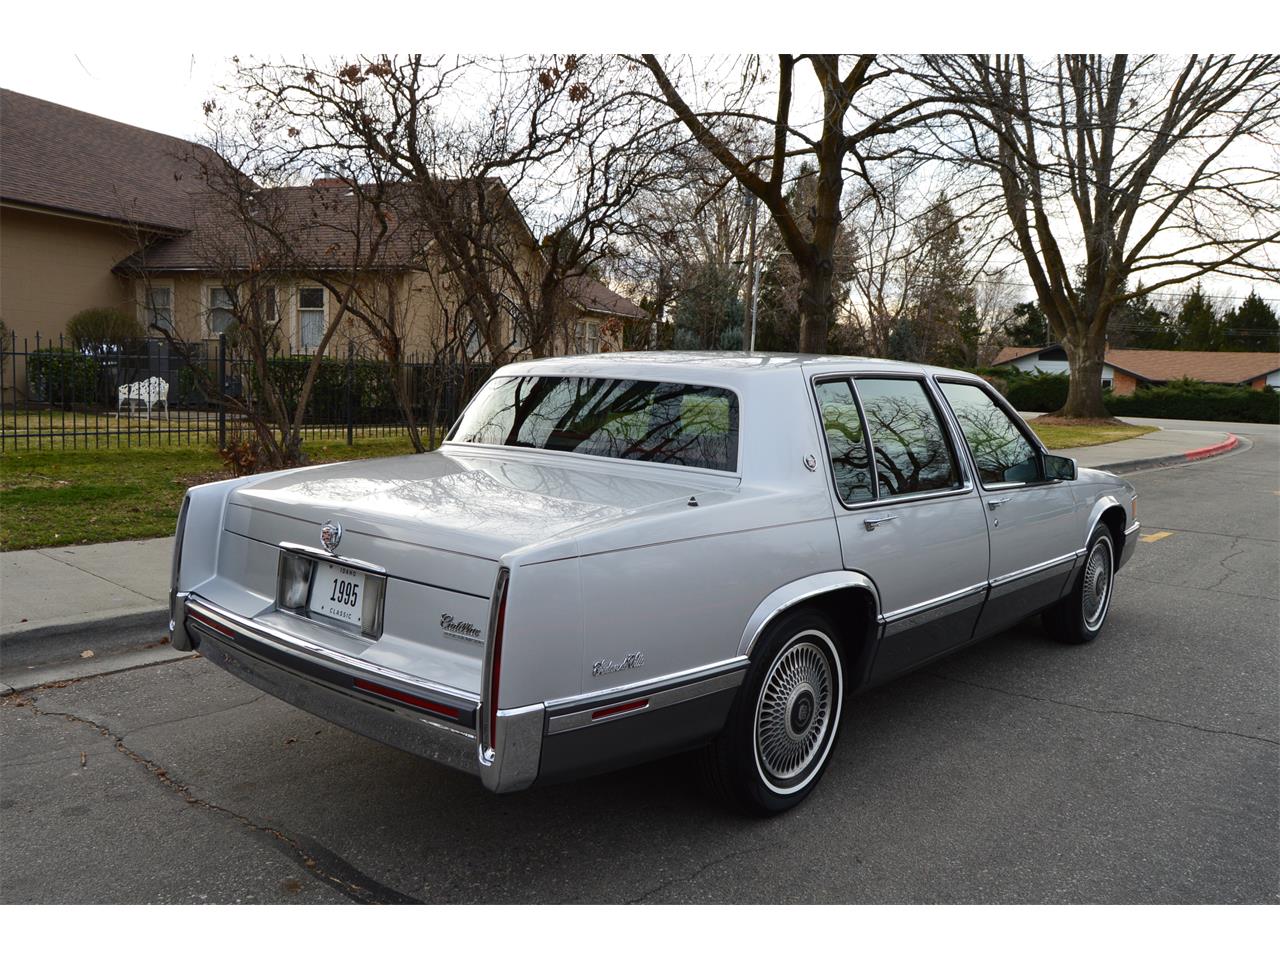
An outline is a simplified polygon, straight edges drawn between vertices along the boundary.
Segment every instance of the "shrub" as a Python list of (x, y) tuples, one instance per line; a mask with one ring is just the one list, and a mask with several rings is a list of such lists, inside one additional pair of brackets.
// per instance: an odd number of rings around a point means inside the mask
[(1065, 374), (1034, 372), (1026, 373), (1010, 367), (1011, 372), (1005, 373), (1005, 397), (1016, 410), (1050, 413), (1058, 410), (1064, 406), (1067, 400), (1069, 377)]
[(28, 392), (31, 400), (58, 404), (97, 402), (101, 364), (97, 359), (70, 348), (48, 347), (31, 352), (27, 359)]
[(1107, 408), (1112, 415), (1125, 416), (1264, 423), (1280, 423), (1280, 393), (1269, 390), (1256, 391), (1249, 388), (1206, 383), (1193, 380), (1178, 380), (1165, 385), (1140, 388), (1131, 396), (1107, 395)]
[(117, 348), (127, 343), (144, 338), (144, 332), (141, 324), (136, 318), (116, 309), (104, 308), (92, 308), (81, 311), (73, 316), (67, 326), (67, 334), (73, 347), (83, 350), (102, 350), (108, 348)]
[[(394, 419), (399, 413), (384, 362), (359, 359), (351, 361), (351, 408), (357, 419), (366, 419), (375, 414), (382, 414)], [(308, 404), (307, 419), (314, 422), (341, 422), (346, 416), (348, 361), (324, 356), (320, 362)], [(291, 412), (296, 409), (311, 359), (308, 355), (272, 358), (267, 365), (270, 379), (282, 392), (286, 406)], [(255, 394), (262, 395), (255, 372), (254, 379)]]

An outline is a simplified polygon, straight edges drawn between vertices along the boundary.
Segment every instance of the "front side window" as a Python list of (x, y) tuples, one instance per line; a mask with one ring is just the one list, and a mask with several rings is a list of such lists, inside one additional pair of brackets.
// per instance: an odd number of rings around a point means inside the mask
[(736, 469), (738, 442), (738, 407), (736, 395), (724, 388), (672, 383), (587, 377), (522, 376), (491, 379), (470, 404), (448, 439), (455, 442), (534, 448), (730, 471)]
[(863, 423), (848, 380), (820, 382), (814, 386), (823, 422), (828, 452), (838, 495), (843, 503), (849, 504), (874, 498), (873, 478), (870, 471), (868, 450)]
[(229, 288), (223, 287), (211, 287), (209, 291), (209, 308), (207, 318), (208, 329), (211, 334), (216, 336), (228, 332), (235, 320), (235, 304), (233, 292)]
[(983, 389), (971, 384), (941, 382), (939, 386), (952, 410), (973, 456), (981, 482), (985, 484), (1016, 482), (1034, 482), (1040, 478), (1039, 458), (1036, 450), (1018, 427)]
[(148, 330), (155, 328), (172, 332), (174, 328), (173, 319), (173, 288), (166, 286), (148, 286), (145, 291), (144, 308), (144, 321)]
[(926, 394), (923, 383), (915, 379), (858, 378), (857, 387), (873, 448), (880, 495), (885, 497), (929, 492), (959, 487), (959, 475), (936, 410)]
[(298, 292), (298, 315), (301, 345), (304, 350), (314, 350), (321, 344), (325, 330), (325, 292), (323, 287), (299, 287)]

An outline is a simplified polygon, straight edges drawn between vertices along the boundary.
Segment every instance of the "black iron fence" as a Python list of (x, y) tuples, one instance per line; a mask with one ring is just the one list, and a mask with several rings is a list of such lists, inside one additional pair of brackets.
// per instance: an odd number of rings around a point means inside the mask
[[(225, 338), (176, 345), (161, 337), (95, 348), (74, 347), (63, 339), (21, 338), (12, 335), (0, 345), (0, 450), (169, 445), (215, 443), (221, 448), (245, 433), (250, 421), (245, 412), (264, 410), (263, 377), (251, 359), (236, 352)], [(406, 418), (394, 384), (392, 366), (383, 358), (364, 355), (350, 344), (343, 355), (322, 357), (303, 416), (305, 437), (346, 438), (397, 434), (405, 430)], [(462, 364), (453, 359), (415, 357), (401, 366), (402, 391), (422, 431), (447, 428), (494, 368), (486, 364)], [(289, 411), (296, 412), (312, 355), (280, 353), (267, 361), (266, 379), (279, 388)]]

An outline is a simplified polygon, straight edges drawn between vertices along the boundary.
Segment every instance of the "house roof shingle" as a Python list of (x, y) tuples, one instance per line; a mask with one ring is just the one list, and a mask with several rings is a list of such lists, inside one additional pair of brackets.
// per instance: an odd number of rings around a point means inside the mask
[(565, 279), (565, 292), (577, 305), (588, 312), (639, 320), (648, 319), (644, 311), (631, 300), (617, 293), (601, 282), (592, 277), (586, 275)]
[[(1234, 352), (1122, 349), (1106, 349), (1104, 359), (1109, 365), (1147, 381), (1160, 382), (1190, 378), (1210, 383), (1241, 384), (1280, 370), (1280, 352)], [(1004, 347), (994, 361), (996, 366), (1060, 347), (1055, 346), (1032, 348)]]
[(122, 123), (5, 89), (0, 90), (0, 200), (171, 231), (187, 230), (192, 219), (189, 193), (199, 188), (199, 161), (213, 158), (211, 151), (187, 141)]

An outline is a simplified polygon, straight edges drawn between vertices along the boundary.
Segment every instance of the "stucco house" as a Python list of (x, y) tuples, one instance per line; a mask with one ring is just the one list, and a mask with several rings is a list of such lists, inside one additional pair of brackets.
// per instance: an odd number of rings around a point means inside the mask
[[(1244, 386), (1255, 390), (1280, 389), (1280, 352), (1220, 352), (1134, 349), (1106, 349), (1101, 376), (1103, 386), (1117, 394), (1127, 395), (1144, 385), (1158, 385), (1185, 378), (1218, 384)], [(1069, 373), (1069, 367), (1065, 350), (1056, 344), (1043, 347), (1002, 347), (993, 365), (1009, 365), (1026, 372)]]
[[(18, 339), (57, 338), (75, 312), (105, 306), (135, 313), (146, 329), (166, 328), (187, 340), (211, 339), (227, 328), (238, 305), (235, 277), (249, 260), (262, 258), (259, 238), (247, 238), (244, 223), (227, 216), (226, 197), (213, 190), (203, 174), (220, 163), (205, 147), (7, 90), (0, 90), (0, 318)], [(314, 281), (316, 271), (350, 269), (353, 242), (351, 190), (339, 180), (318, 180), (310, 184), (255, 192), (255, 201), (271, 207), (291, 233), (294, 256), (304, 258), (312, 279), (281, 273), (265, 288), (288, 350), (310, 352), (337, 308), (333, 291)], [(427, 359), (458, 333), (449, 331), (459, 295), (409, 216), (394, 216), (390, 234), (372, 268), (370, 284), (396, 299), (407, 333), (406, 348)], [(593, 278), (581, 277), (567, 284), (564, 330), (547, 352), (595, 352), (620, 346), (620, 324), (646, 319), (639, 307)], [(537, 242), (498, 180), (470, 186), (494, 192), (515, 256), (533, 278), (543, 263)], [(513, 353), (529, 349), (507, 316)], [(339, 340), (361, 336), (354, 321)], [(461, 341), (476, 342), (475, 331), (462, 331)]]

